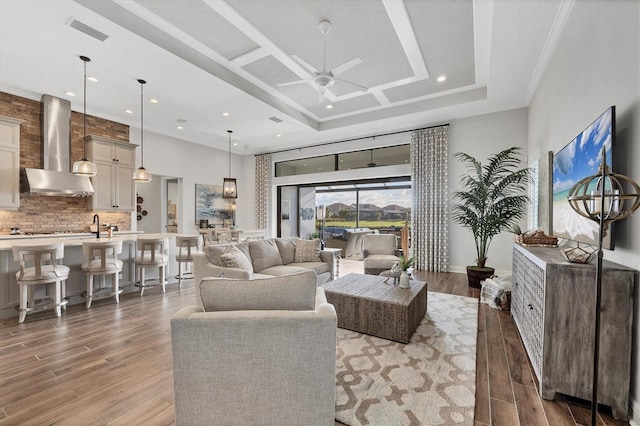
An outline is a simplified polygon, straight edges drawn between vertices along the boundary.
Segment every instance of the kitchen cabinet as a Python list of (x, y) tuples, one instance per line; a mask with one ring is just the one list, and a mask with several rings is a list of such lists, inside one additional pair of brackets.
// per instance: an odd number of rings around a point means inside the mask
[(85, 141), (88, 158), (97, 165), (97, 175), (91, 178), (94, 189), (94, 193), (89, 202), (92, 210), (113, 211), (133, 211), (135, 206), (134, 197), (135, 193), (134, 184), (132, 178), (135, 168), (135, 150), (137, 145), (97, 136), (89, 135)]
[[(587, 400), (591, 399), (593, 358), (595, 305), (595, 265), (570, 263), (564, 260), (557, 248), (525, 247), (515, 244), (513, 255), (513, 278), (511, 312), (538, 380), (540, 393), (543, 399), (553, 399), (556, 392)], [(599, 361), (599, 381), (598, 402), (612, 408), (614, 418), (626, 421), (628, 417), (634, 292), (634, 284), (637, 279), (637, 271), (605, 260), (603, 264), (601, 322)]]
[(3, 116), (0, 116), (0, 209), (18, 209), (20, 205), (20, 189), (19, 185), (20, 177), (20, 125), (25, 121)]

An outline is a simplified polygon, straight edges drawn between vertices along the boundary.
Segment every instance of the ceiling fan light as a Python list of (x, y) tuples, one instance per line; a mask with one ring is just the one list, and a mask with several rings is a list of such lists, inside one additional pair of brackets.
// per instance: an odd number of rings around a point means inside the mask
[(133, 180), (134, 182), (143, 183), (147, 183), (152, 181), (152, 177), (150, 173), (143, 167), (139, 167), (134, 173), (133, 176)]
[(80, 176), (93, 177), (97, 175), (97, 169), (96, 165), (84, 157), (82, 160), (74, 162), (72, 170), (72, 174)]

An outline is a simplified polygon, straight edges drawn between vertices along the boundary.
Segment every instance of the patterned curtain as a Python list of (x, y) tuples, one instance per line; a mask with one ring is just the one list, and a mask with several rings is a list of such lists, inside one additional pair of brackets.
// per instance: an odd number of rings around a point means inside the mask
[(272, 220), (271, 211), (272, 173), (272, 162), (270, 154), (255, 156), (255, 225), (257, 229), (265, 229), (267, 237), (271, 236), (271, 224)]
[(416, 269), (441, 272), (448, 271), (449, 254), (448, 249), (448, 203), (449, 199), (448, 188), (448, 125), (413, 131), (411, 137), (411, 171), (412, 193), (411, 236), (411, 252), (415, 259)]

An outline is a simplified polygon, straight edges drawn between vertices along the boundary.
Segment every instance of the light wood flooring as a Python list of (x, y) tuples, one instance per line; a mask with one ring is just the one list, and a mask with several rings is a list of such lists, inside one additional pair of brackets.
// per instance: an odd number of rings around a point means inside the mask
[[(68, 307), (61, 318), (56, 318), (51, 311), (27, 316), (25, 323), (19, 325), (16, 318), (0, 319), (0, 425), (47, 424), (86, 425), (133, 425), (137, 424), (162, 425), (175, 424), (170, 336), (170, 319), (176, 310), (194, 301), (193, 281), (184, 281), (181, 290), (175, 285), (168, 286), (164, 296), (159, 288), (145, 291), (145, 295), (131, 294), (122, 295), (119, 306), (109, 299), (94, 302), (88, 311), (82, 304)], [(560, 398), (556, 401), (542, 401), (536, 393), (533, 375), (514, 324), (508, 313), (496, 311), (481, 303), (479, 311), (475, 425), (569, 425), (589, 423), (589, 405)], [(428, 282), (430, 291), (475, 297), (479, 297), (479, 290), (468, 288), (465, 274), (416, 272), (417, 278)], [(342, 275), (351, 272), (362, 272), (362, 262), (342, 261), (340, 271)], [(599, 419), (605, 425), (622, 425), (607, 415), (603, 414)]]

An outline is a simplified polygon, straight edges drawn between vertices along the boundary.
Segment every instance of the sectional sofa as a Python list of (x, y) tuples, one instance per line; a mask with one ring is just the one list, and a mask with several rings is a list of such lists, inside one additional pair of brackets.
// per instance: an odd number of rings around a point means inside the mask
[(205, 247), (203, 254), (194, 254), (194, 280), (198, 284), (203, 277), (221, 277), (241, 279), (256, 279), (287, 275), (311, 270), (315, 272), (318, 286), (335, 279), (333, 272), (337, 270), (333, 253), (319, 250), (319, 240), (305, 240), (297, 238), (273, 238), (261, 240), (247, 241), (237, 244), (215, 245)]

